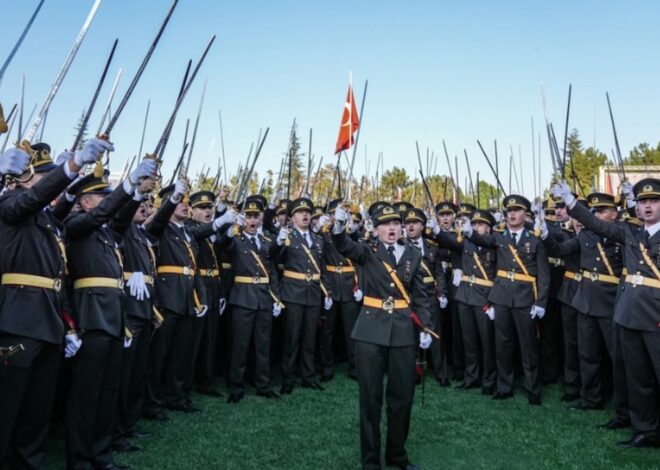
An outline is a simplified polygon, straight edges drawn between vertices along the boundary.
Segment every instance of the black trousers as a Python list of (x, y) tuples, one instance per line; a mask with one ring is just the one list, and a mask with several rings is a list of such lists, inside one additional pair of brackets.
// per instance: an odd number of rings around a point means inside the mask
[[(613, 322), (611, 318), (605, 317), (596, 317), (579, 313), (577, 322), (578, 326), (578, 337), (580, 364), (581, 392), (581, 403), (586, 406), (601, 406), (604, 401), (604, 390), (602, 377), (605, 361), (612, 360), (614, 353), (614, 343)], [(603, 345), (606, 347), (609, 357), (602, 353)]]
[(525, 387), (528, 392), (536, 395), (540, 394), (538, 351), (538, 340), (536, 322), (530, 316), (531, 307), (511, 308), (495, 305), (495, 326), (497, 377), (497, 392), (508, 393), (512, 391), (514, 379), (513, 357), (514, 353), (514, 335), (517, 335), (520, 344), (522, 365), (525, 377)]
[(381, 469), (380, 459), (381, 447), (380, 424), (383, 401), (383, 385), (384, 375), (388, 377), (385, 394), (386, 401), (387, 431), (385, 456), (387, 465), (405, 466), (409, 461), (405, 446), (409, 431), (411, 411), (415, 388), (415, 359), (417, 346), (391, 347), (356, 341), (356, 364), (359, 388), (361, 457), (363, 469)]
[(660, 427), (659, 423), (660, 409), (660, 403), (658, 399), (660, 392), (660, 334), (655, 332), (641, 331), (621, 327), (621, 335), (623, 342), (623, 354), (628, 380), (628, 391), (631, 421), (635, 434), (642, 434), (651, 439), (660, 439)]
[(613, 327), (614, 339), (614, 358), (613, 377), (614, 381), (613, 400), (615, 419), (626, 422), (631, 420), (630, 411), (628, 389), (628, 380), (623, 350), (623, 332), (624, 327), (614, 323)]
[(232, 393), (238, 393), (244, 391), (244, 377), (248, 362), (250, 344), (254, 344), (255, 368), (255, 385), (259, 391), (270, 391), (270, 346), (272, 327), (272, 310), (253, 310), (234, 306), (232, 320), (232, 347), (230, 377), (230, 389)]
[(121, 374), (123, 340), (100, 330), (85, 331), (80, 349), (72, 361), (72, 380), (67, 408), (67, 427), (66, 431), (67, 467), (71, 469), (87, 469), (112, 464), (111, 444), (114, 418)]
[(120, 442), (129, 434), (134, 431), (134, 427), (141, 415), (144, 401), (149, 354), (149, 350), (153, 329), (152, 321), (134, 317), (128, 317), (129, 327), (133, 335), (131, 346), (123, 350), (121, 379), (116, 409), (116, 413), (113, 434), (113, 442)]
[(451, 319), (451, 357), (453, 369), (453, 378), (456, 380), (463, 380), (464, 370), (464, 347), (462, 337), (461, 327), (459, 315), (459, 302), (454, 299), (450, 299), (447, 309)]
[(322, 322), (320, 330), (319, 341), (320, 358), (322, 375), (333, 375), (334, 367), (333, 338), (338, 316), (341, 315), (344, 337), (347, 350), (348, 366), (348, 375), (355, 377), (355, 370), (354, 343), (351, 337), (352, 330), (359, 312), (359, 304), (354, 301), (349, 301), (343, 302), (335, 301), (329, 311), (324, 311), (321, 315), (325, 314), (325, 318)]
[(192, 322), (190, 336), (185, 353), (186, 357), (185, 361), (187, 366), (186, 367), (183, 387), (183, 391), (186, 403), (191, 403), (191, 396), (195, 379), (197, 361), (202, 345), (208, 315), (218, 316), (218, 312), (217, 308), (212, 311), (209, 304), (209, 308), (203, 317), (192, 317)]
[(494, 324), (483, 311), (481, 307), (459, 303), (459, 314), (465, 354), (465, 365), (464, 384), (469, 386), (480, 384), (487, 388), (495, 385), (496, 375), (495, 347)]
[(282, 367), (282, 373), (283, 385), (293, 385), (295, 369), (295, 365), (300, 349), (302, 383), (314, 382), (314, 360), (317, 324), (320, 316), (320, 306), (309, 306), (292, 303), (288, 303), (283, 313), (284, 319), (284, 337)]
[(562, 351), (561, 347), (562, 339), (562, 324), (561, 303), (555, 298), (550, 297), (548, 301), (545, 315), (538, 321), (540, 334), (539, 345), (539, 349), (541, 376), (542, 383), (551, 383), (557, 381), (561, 368), (561, 359)]
[(7, 347), (22, 344), (25, 349), (0, 362), (0, 468), (7, 457), (11, 468), (39, 468), (45, 452), (44, 448), (47, 439), (59, 365), (62, 355), (62, 346), (29, 338), (0, 333), (0, 346)]
[(149, 361), (147, 375), (147, 391), (145, 399), (145, 412), (150, 414), (162, 411), (166, 405), (175, 403), (184, 404), (186, 400), (183, 389), (189, 368), (188, 355), (189, 346), (194, 318), (190, 316), (183, 316), (167, 310), (163, 310), (164, 320), (160, 328), (155, 331), (149, 352)]
[(440, 336), (440, 340), (433, 340), (429, 349), (434, 375), (437, 380), (449, 379), (448, 368), (448, 341), (447, 328), (448, 322), (444, 321), (444, 317), (451, 315), (447, 309), (440, 309), (436, 299), (432, 299), (431, 304), (430, 312), (431, 329), (435, 331)]
[(580, 366), (577, 319), (579, 314), (578, 311), (569, 305), (562, 303), (561, 307), (562, 323), (562, 329), (564, 353), (564, 392), (567, 394), (580, 394)]
[(196, 381), (197, 389), (208, 389), (212, 387), (216, 371), (216, 356), (218, 336), (219, 310), (219, 303), (217, 299), (213, 299), (207, 313), (203, 318), (203, 329), (199, 351), (197, 356), (196, 369)]

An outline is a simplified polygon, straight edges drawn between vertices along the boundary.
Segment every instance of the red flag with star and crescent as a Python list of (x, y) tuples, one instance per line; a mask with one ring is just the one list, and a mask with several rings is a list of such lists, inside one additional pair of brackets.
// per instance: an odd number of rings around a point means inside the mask
[(335, 154), (337, 154), (344, 150), (348, 150), (354, 143), (354, 133), (359, 129), (360, 122), (351, 85), (349, 85), (346, 101), (343, 112), (337, 141)]

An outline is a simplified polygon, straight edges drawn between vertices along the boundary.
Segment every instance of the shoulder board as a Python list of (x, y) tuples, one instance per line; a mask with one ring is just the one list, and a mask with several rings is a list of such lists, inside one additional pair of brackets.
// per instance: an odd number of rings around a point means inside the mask
[(427, 239), (427, 243), (431, 246), (436, 247), (438, 246), (437, 242), (435, 242), (435, 241), (431, 239)]
[(265, 241), (270, 242), (272, 242), (272, 239), (270, 237), (264, 236), (262, 234), (262, 237)]
[(635, 217), (631, 217), (625, 221), (627, 221), (627, 223), (634, 225), (638, 227), (643, 227), (644, 225), (644, 223), (642, 221)]

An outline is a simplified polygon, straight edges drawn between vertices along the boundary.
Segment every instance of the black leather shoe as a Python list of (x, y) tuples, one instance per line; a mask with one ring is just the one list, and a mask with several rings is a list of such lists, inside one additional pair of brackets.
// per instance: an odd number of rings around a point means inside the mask
[(271, 390), (266, 390), (268, 391), (257, 391), (257, 396), (263, 397), (267, 399), (273, 399), (277, 400), (281, 398), (278, 394)]
[(497, 400), (503, 400), (508, 399), (513, 397), (513, 393), (511, 392), (497, 392), (493, 395), (492, 399)]
[(112, 450), (119, 453), (126, 453), (137, 452), (143, 450), (139, 447), (134, 445), (129, 442), (125, 440), (120, 442), (116, 443), (111, 446)]
[(334, 374), (331, 373), (331, 374), (322, 375), (320, 382), (329, 382), (334, 379)]
[(490, 385), (492, 386), (483, 387), (482, 390), (482, 394), (485, 395), (493, 395), (495, 391), (495, 389), (494, 385)]
[(652, 439), (645, 436), (641, 434), (639, 434), (627, 441), (622, 441), (617, 443), (617, 447), (628, 448), (656, 448), (660, 447), (660, 442), (656, 439)]
[(450, 382), (449, 379), (445, 378), (438, 378), (436, 380), (439, 386), (444, 387), (448, 387), (450, 386)]
[(145, 412), (144, 414), (144, 418), (148, 420), (155, 421), (164, 422), (169, 420), (169, 419), (165, 413), (161, 411), (156, 411), (158, 412)]
[(567, 409), (573, 411), (584, 411), (601, 410), (603, 409), (603, 405), (588, 405), (581, 403), (577, 404), (568, 406)]
[(560, 399), (560, 401), (565, 402), (572, 402), (578, 400), (580, 397), (579, 393), (565, 393)]
[(529, 393), (528, 396), (528, 404), (537, 406), (541, 405), (541, 400), (540, 396), (532, 393)]
[(312, 381), (314, 382), (307, 382), (302, 384), (302, 388), (306, 388), (321, 391), (325, 390), (324, 389), (318, 382)]
[(387, 466), (396, 467), (402, 470), (421, 470), (419, 467), (411, 463), (402, 464), (392, 463), (394, 462), (389, 462), (385, 461)]
[(354, 381), (357, 381), (358, 379), (356, 374), (350, 374), (349, 372), (348, 377), (348, 378)]
[(204, 387), (197, 390), (201, 394), (213, 397), (223, 397), (223, 394), (217, 390), (211, 387)]
[(613, 418), (607, 422), (597, 426), (604, 429), (613, 430), (621, 429), (630, 427), (631, 425), (630, 421), (626, 420), (622, 420), (617, 418)]
[(236, 393), (231, 393), (228, 398), (227, 401), (228, 404), (235, 404), (241, 401), (244, 397), (244, 393), (242, 392), (234, 392)]
[(152, 435), (152, 433), (144, 431), (133, 431), (128, 437), (132, 438), (141, 439), (145, 438), (153, 436)]
[(282, 385), (280, 392), (281, 395), (290, 395), (292, 392), (294, 388), (293, 385), (289, 384)]

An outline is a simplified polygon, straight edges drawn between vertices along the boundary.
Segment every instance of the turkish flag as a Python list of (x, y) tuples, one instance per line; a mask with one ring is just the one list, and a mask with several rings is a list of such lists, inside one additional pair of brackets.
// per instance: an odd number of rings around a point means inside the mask
[(343, 112), (337, 141), (335, 154), (337, 154), (344, 150), (350, 149), (354, 142), (354, 134), (359, 127), (360, 122), (351, 85), (349, 85), (346, 101)]

